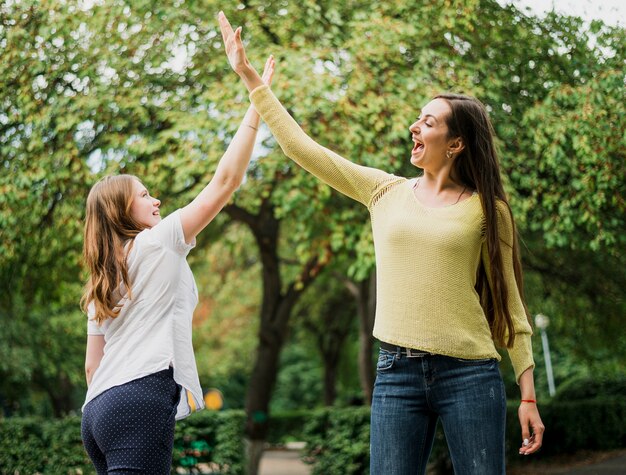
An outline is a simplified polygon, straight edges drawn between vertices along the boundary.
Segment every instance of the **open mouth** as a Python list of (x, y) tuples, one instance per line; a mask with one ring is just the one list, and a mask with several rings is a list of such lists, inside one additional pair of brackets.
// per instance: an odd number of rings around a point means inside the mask
[(424, 148), (424, 144), (420, 141), (415, 138), (413, 138), (414, 144), (412, 151), (413, 154), (420, 153)]
[(160, 216), (160, 212), (158, 211), (156, 211), (152, 213), (154, 216)]

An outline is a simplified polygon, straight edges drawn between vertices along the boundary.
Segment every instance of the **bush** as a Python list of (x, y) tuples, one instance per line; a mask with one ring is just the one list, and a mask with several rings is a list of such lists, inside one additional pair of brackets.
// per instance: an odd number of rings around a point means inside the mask
[(307, 461), (315, 463), (313, 470), (313, 475), (327, 475), (331, 474), (352, 475), (367, 473), (369, 469), (369, 431), (370, 411), (369, 407), (345, 408), (326, 408), (312, 411), (309, 420), (304, 429), (304, 438), (307, 443)]
[(555, 395), (552, 401), (567, 402), (594, 398), (611, 397), (623, 397), (626, 393), (626, 374), (621, 375), (603, 376), (585, 376), (572, 378), (561, 385)]
[[(0, 474), (13, 475), (16, 471), (23, 475), (37, 473), (70, 475), (79, 473), (88, 474), (94, 473), (93, 468), (83, 448), (80, 430), (80, 417), (73, 416), (62, 419), (48, 420), (37, 418), (12, 418), (0, 420)], [(188, 469), (197, 468), (198, 463), (208, 463), (223, 474), (240, 475), (244, 473), (244, 456), (243, 433), (245, 418), (244, 411), (229, 411), (217, 412), (201, 411), (177, 423), (173, 455), (173, 468), (182, 467)]]
[(268, 443), (275, 445), (280, 445), (292, 441), (302, 441), (304, 436), (304, 429), (311, 417), (313, 411), (308, 408), (303, 410), (284, 411), (271, 414), (268, 437)]
[[(369, 470), (369, 407), (329, 408), (275, 415), (272, 419), (271, 442), (302, 438), (307, 443), (306, 462), (314, 464), (313, 475), (346, 475), (367, 474)], [(75, 416), (56, 420), (46, 420), (35, 418), (13, 418), (0, 420), (0, 474), (11, 475), (18, 471), (23, 475), (36, 473), (68, 475), (94, 473), (80, 439), (80, 418)], [(544, 446), (533, 460), (583, 450), (605, 450), (626, 447), (626, 400), (621, 394), (616, 397), (606, 397), (564, 402), (554, 400), (540, 407), (542, 418), (547, 428), (544, 438)], [(219, 412), (201, 411), (177, 423), (173, 459), (173, 468), (197, 469), (199, 464), (206, 463), (223, 474), (242, 475), (245, 469), (244, 429), (245, 415), (243, 411), (231, 410)], [(516, 404), (507, 406), (507, 463), (519, 465), (527, 464), (530, 460), (517, 455), (521, 437)], [(438, 430), (429, 465), (442, 473), (450, 473), (451, 466), (442, 433)]]
[(177, 423), (173, 457), (173, 468), (182, 467), (188, 469), (197, 468), (198, 464), (203, 463), (211, 464), (214, 469), (219, 469), (221, 473), (236, 475), (243, 474), (245, 465), (245, 452), (243, 439), (244, 435), (245, 413), (240, 410), (229, 410), (220, 412), (201, 411)]
[(578, 401), (564, 402), (557, 401), (550, 404), (545, 416), (541, 415), (547, 428), (545, 435), (543, 451), (547, 454), (553, 454), (572, 453), (580, 449), (597, 450), (605, 450), (626, 447), (626, 399), (622, 396), (616, 397), (606, 397)]
[[(621, 397), (607, 397), (567, 402), (554, 401), (539, 407), (546, 430), (543, 447), (533, 459), (542, 458), (584, 450), (606, 450), (626, 447), (626, 427), (623, 422), (626, 418), (626, 398)], [(313, 475), (369, 474), (369, 408), (345, 409), (329, 408), (312, 412), (305, 428), (304, 439), (307, 443), (306, 463), (314, 463)], [(521, 444), (521, 435), (516, 404), (508, 404), (507, 409), (507, 428), (506, 432), (507, 464), (521, 465), (530, 461), (519, 456), (518, 451)], [(441, 428), (439, 426), (429, 465), (439, 473), (451, 473), (451, 464)]]
[(0, 421), (0, 465), (2, 474), (12, 474), (16, 472), (27, 474), (39, 472), (47, 474), (63, 474), (90, 473), (91, 464), (83, 448), (80, 433), (80, 417), (69, 417), (64, 419), (44, 421), (36, 418), (21, 418), (9, 419)]

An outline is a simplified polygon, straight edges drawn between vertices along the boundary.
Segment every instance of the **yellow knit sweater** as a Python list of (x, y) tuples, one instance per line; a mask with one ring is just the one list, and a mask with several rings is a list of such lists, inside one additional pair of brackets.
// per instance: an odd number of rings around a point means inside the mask
[[(377, 300), (374, 336), (384, 342), (463, 359), (500, 358), (492, 339), (490, 329), (475, 289), (477, 270), (481, 259), (487, 263), (487, 253), (483, 230), (484, 217), (478, 194), (453, 205), (441, 208), (431, 208), (422, 204), (413, 193), (414, 179), (407, 179), (353, 163), (314, 142), (289, 115), (267, 86), (261, 86), (250, 93), (252, 103), (269, 127), (285, 154), (305, 169), (335, 189), (367, 206), (371, 216), (377, 267)], [(504, 267), (508, 290), (508, 300), (516, 334), (514, 347), (508, 350), (517, 380), (523, 371), (534, 365), (531, 346), (531, 328), (527, 320), (514, 276), (511, 244), (513, 240), (511, 222), (502, 202), (498, 214)]]

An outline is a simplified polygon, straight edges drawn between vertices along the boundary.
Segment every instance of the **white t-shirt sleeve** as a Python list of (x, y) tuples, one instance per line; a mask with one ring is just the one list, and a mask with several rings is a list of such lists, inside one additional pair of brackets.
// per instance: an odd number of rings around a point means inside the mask
[(87, 308), (87, 315), (88, 319), (87, 328), (87, 335), (104, 335), (105, 333), (103, 328), (99, 325), (97, 323), (94, 318), (95, 314), (95, 307), (92, 301)]
[(195, 245), (195, 240), (190, 244), (186, 243), (185, 240), (180, 217), (180, 208), (169, 215), (149, 230), (144, 231), (151, 240), (159, 242), (162, 245), (182, 255), (186, 255)]

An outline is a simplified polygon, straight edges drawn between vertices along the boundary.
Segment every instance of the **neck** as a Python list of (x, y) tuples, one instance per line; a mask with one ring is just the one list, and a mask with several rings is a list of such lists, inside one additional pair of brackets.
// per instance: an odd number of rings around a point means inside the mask
[(451, 191), (457, 191), (465, 186), (457, 179), (453, 175), (450, 170), (441, 170), (434, 173), (430, 171), (424, 170), (423, 176), (420, 179), (420, 187), (429, 191), (437, 195), (443, 193)]

